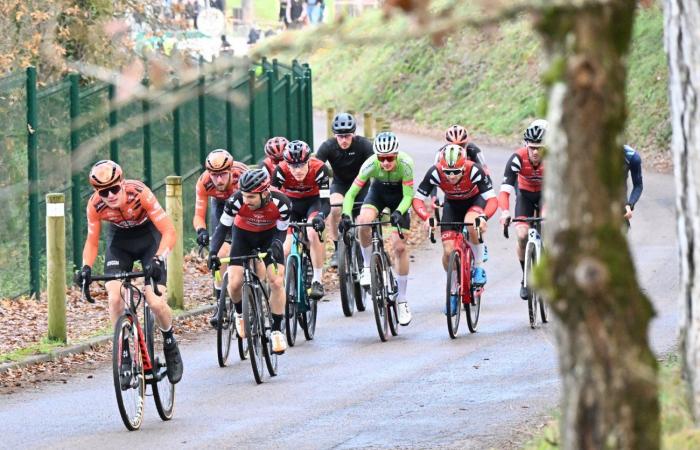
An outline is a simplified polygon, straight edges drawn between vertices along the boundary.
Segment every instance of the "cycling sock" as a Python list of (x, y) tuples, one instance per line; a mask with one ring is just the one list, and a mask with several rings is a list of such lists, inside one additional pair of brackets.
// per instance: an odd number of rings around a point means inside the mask
[(239, 301), (235, 303), (234, 304), (234, 308), (236, 312), (236, 313), (241, 314), (242, 312), (242, 303), (243, 302)]
[(163, 335), (164, 339), (172, 338), (173, 336), (173, 329), (172, 324), (168, 330), (163, 330), (163, 329), (159, 327), (160, 328)]
[(524, 281), (524, 267), (525, 261), (523, 260), (518, 261), (520, 262), (522, 272), (521, 285)]
[(337, 251), (338, 247), (338, 242), (337, 240), (333, 240), (333, 243), (335, 251)]
[(362, 254), (363, 258), (363, 265), (366, 269), (370, 267), (370, 263), (372, 252), (372, 247), (371, 245), (366, 247), (361, 247)]
[(275, 331), (281, 331), (281, 324), (283, 319), (283, 315), (275, 314), (273, 313), (271, 314), (272, 318), (272, 330)]
[(399, 275), (395, 278), (397, 278), (398, 286), (398, 296), (397, 298), (399, 303), (403, 303), (406, 302), (406, 296), (407, 284), (408, 276), (406, 275)]
[(221, 289), (220, 287), (218, 288), (215, 287), (214, 290), (215, 298), (219, 298), (221, 294)]
[(318, 268), (314, 268), (313, 271), (313, 275), (312, 282), (317, 282), (321, 283), (322, 277), (322, 268), (316, 269)]
[(474, 244), (470, 241), (467, 242), (474, 256), (474, 267), (480, 267), (483, 263), (483, 244)]

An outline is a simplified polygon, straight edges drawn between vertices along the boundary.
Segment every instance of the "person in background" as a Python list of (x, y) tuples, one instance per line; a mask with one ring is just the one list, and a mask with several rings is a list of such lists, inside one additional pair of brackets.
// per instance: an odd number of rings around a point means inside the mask
[(289, 28), (294, 29), (300, 29), (308, 22), (307, 9), (307, 0), (287, 0), (286, 9), (286, 16)]

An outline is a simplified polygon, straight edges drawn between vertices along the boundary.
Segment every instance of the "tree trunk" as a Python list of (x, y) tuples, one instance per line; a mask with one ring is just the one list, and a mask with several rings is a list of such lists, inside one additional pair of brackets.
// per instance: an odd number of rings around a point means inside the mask
[(698, 103), (697, 89), (700, 85), (700, 41), (697, 37), (697, 32), (700, 28), (700, 6), (697, 0), (666, 0), (664, 4), (665, 16), (665, 38), (668, 55), (670, 78), (671, 119), (673, 132), (672, 145), (676, 186), (676, 202), (678, 214), (678, 232), (680, 247), (681, 280), (680, 284), (681, 324), (681, 351), (683, 358), (683, 372), (688, 384), (689, 405), (692, 409), (696, 424), (700, 424), (700, 380), (696, 373), (700, 358), (700, 308), (694, 300), (700, 299), (700, 272), (695, 270), (700, 258), (698, 243), (700, 243), (699, 203), (700, 177), (700, 111)]
[(547, 220), (544, 227), (546, 255), (536, 274), (536, 283), (550, 303), (557, 319), (555, 325), (562, 379), (562, 447), (568, 449), (654, 449), (660, 446), (656, 377), (657, 363), (647, 341), (648, 326), (653, 314), (652, 306), (639, 287), (622, 225), (624, 198), (622, 134), (626, 117), (625, 92), (626, 76), (625, 57), (628, 53), (634, 17), (635, 0), (612, 0), (596, 4), (574, 2), (567, 6), (547, 8), (537, 19), (537, 28), (543, 38), (552, 65), (544, 77), (549, 86), (549, 130), (544, 193)]

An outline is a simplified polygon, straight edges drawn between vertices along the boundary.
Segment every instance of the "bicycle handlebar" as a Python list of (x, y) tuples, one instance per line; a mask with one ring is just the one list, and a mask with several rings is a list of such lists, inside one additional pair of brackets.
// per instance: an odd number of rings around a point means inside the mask
[(509, 217), (503, 225), (503, 233), (505, 238), (509, 239), (509, 233), (508, 228), (512, 222), (516, 222), (527, 223), (529, 224), (542, 222), (545, 219), (542, 217), (536, 217), (514, 218)]
[(483, 219), (477, 217), (475, 222), (471, 223), (467, 222), (440, 222), (439, 225), (458, 226), (465, 227), (463, 226), (469, 227), (473, 227), (476, 231), (477, 235), (477, 239), (480, 244), (483, 243), (483, 236), (480, 228), (478, 223)]
[[(332, 203), (331, 202), (330, 207), (343, 207), (344, 204), (342, 202), (340, 203)], [(353, 204), (353, 206), (360, 206), (364, 204), (364, 202), (362, 201), (355, 201)]]
[[(91, 276), (91, 282), (98, 281), (114, 281), (118, 280), (123, 281), (129, 281), (138, 278), (143, 278), (147, 275), (145, 271), (133, 272), (127, 272), (124, 271), (107, 275), (97, 275)], [(87, 302), (91, 303), (95, 303), (95, 302), (90, 293), (89, 286), (84, 280), (81, 287), (82, 294)], [(159, 296), (161, 295), (158, 285), (154, 282), (153, 278), (149, 278), (150, 284), (155, 294)]]
[[(371, 226), (380, 225), (378, 226), (389, 225), (394, 225), (389, 221), (375, 221), (371, 222), (362, 224), (352, 224), (351, 227)], [(400, 238), (400, 239), (404, 239), (404, 235), (400, 227), (399, 226), (395, 226), (396, 229)]]

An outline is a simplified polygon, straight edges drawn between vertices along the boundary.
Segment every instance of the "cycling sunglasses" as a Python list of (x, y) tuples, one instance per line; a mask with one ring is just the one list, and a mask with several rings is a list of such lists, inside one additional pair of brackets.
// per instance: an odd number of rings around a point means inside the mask
[(377, 156), (377, 159), (381, 162), (393, 162), (395, 159), (396, 161), (396, 156), (392, 155), (390, 156)]
[(443, 169), (443, 173), (446, 175), (459, 175), (463, 173), (463, 169)]
[(343, 133), (341, 134), (335, 134), (336, 137), (342, 139), (348, 139), (353, 137), (353, 133)]
[(307, 165), (307, 162), (303, 162), (301, 163), (288, 163), (288, 166), (293, 169), (299, 169)]
[(100, 197), (106, 198), (108, 197), (110, 193), (115, 194), (115, 195), (119, 193), (121, 189), (121, 185), (117, 184), (108, 188), (105, 188), (97, 191)]

